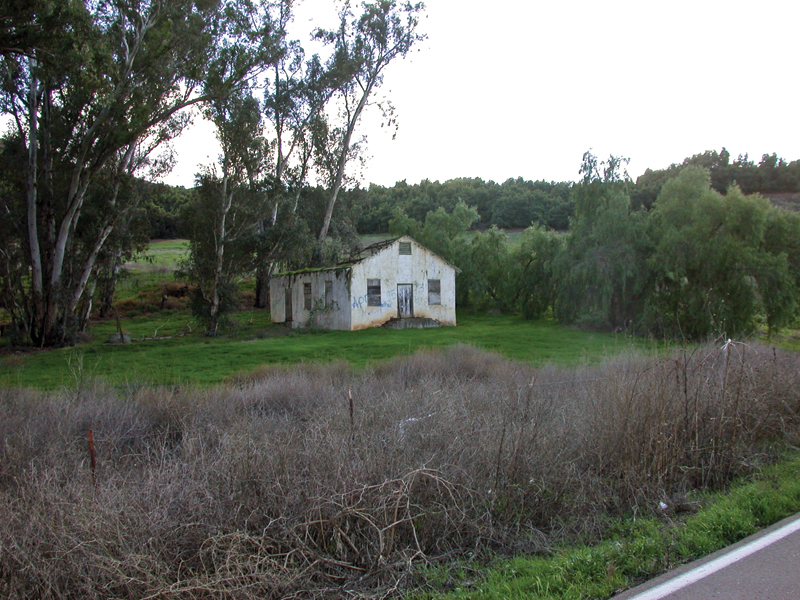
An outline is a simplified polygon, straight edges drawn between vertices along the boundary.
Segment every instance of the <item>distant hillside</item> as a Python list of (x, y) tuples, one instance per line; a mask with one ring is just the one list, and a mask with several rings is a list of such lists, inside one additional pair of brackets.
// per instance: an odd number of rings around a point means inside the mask
[(789, 210), (797, 212), (800, 212), (800, 192), (790, 193), (776, 193), (767, 192), (760, 194), (770, 200), (773, 205)]

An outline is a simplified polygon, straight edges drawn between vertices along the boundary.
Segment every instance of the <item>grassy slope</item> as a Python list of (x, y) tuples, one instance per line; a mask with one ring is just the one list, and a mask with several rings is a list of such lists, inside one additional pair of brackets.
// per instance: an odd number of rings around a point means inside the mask
[(188, 249), (188, 240), (177, 239), (179, 240), (164, 240), (151, 242), (147, 251), (135, 261), (125, 265), (125, 271), (118, 283), (116, 293), (116, 300), (134, 297), (144, 286), (155, 286), (162, 282), (174, 281), (174, 272), (179, 262), (186, 256)]
[(188, 240), (180, 239), (162, 240), (151, 242), (147, 251), (142, 259), (130, 264), (128, 267), (134, 270), (144, 268), (149, 265), (172, 268), (187, 254), (189, 244)]
[(135, 338), (170, 335), (192, 329), (195, 333), (174, 339), (141, 341), (123, 346), (103, 343), (116, 328), (114, 321), (94, 324), (91, 331), (95, 341), (75, 348), (55, 350), (26, 357), (8, 357), (0, 361), (0, 384), (28, 386), (50, 389), (74, 382), (78, 377), (97, 376), (117, 382), (192, 383), (210, 384), (217, 383), (238, 372), (248, 371), (264, 364), (343, 360), (358, 367), (424, 348), (442, 347), (460, 343), (472, 344), (517, 359), (539, 364), (550, 362), (565, 364), (597, 360), (643, 343), (611, 334), (578, 331), (547, 321), (533, 322), (510, 316), (482, 316), (459, 314), (457, 327), (396, 330), (372, 329), (354, 332), (303, 333), (286, 335), (285, 327), (268, 325), (268, 313), (252, 311), (238, 314), (239, 323), (231, 337), (209, 338), (197, 333), (199, 328), (186, 313), (126, 319), (122, 326)]

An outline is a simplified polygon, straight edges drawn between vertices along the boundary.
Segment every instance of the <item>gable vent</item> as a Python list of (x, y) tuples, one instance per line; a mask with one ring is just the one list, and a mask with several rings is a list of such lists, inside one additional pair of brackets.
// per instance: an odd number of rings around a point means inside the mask
[(399, 254), (402, 255), (411, 255), (411, 243), (409, 242), (399, 242)]

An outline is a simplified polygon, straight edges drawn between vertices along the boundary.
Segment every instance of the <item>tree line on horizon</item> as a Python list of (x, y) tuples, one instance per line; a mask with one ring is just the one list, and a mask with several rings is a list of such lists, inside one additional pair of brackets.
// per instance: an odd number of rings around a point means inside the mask
[[(411, 185), (403, 180), (390, 187), (373, 184), (366, 188), (355, 185), (341, 191), (341, 206), (336, 212), (337, 220), (344, 222), (359, 235), (387, 233), (390, 222), (398, 210), (419, 221), (424, 221), (427, 212), (441, 208), (451, 212), (459, 200), (476, 208), (480, 219), (472, 226), (483, 230), (493, 225), (503, 229), (523, 229), (534, 223), (559, 231), (566, 231), (574, 211), (572, 192), (575, 182), (555, 182), (527, 180), (521, 177), (512, 178), (500, 183), (475, 177), (461, 177), (442, 182), (426, 180)], [(743, 155), (732, 161), (724, 147), (721, 152), (709, 151), (689, 157), (664, 169), (648, 169), (634, 181), (629, 182), (631, 206), (650, 209), (664, 184), (682, 169), (693, 165), (708, 169), (713, 189), (723, 194), (734, 182), (746, 194), (760, 193), (768, 198), (774, 194), (800, 194), (800, 160), (788, 161), (773, 154), (764, 154), (758, 164)], [(192, 199), (193, 189), (159, 183), (151, 185), (143, 200), (141, 215), (149, 224), (150, 239), (165, 239), (186, 237), (182, 227), (183, 207)], [(328, 191), (321, 187), (306, 186), (301, 193), (306, 219), (310, 221), (311, 231), (320, 219), (318, 208)]]

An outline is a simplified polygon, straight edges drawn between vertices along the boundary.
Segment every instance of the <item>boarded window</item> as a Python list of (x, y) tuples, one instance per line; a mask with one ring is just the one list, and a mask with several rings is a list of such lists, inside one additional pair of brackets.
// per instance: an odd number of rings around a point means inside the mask
[(311, 283), (304, 283), (304, 306), (305, 310), (312, 310), (312, 287)]
[(331, 306), (333, 301), (333, 281), (325, 281), (325, 306)]
[(409, 242), (399, 242), (399, 254), (402, 255), (411, 255), (411, 243)]
[(428, 279), (428, 305), (441, 305), (441, 284), (440, 280), (432, 279)]
[(380, 279), (367, 279), (367, 306), (381, 306), (381, 286)]

